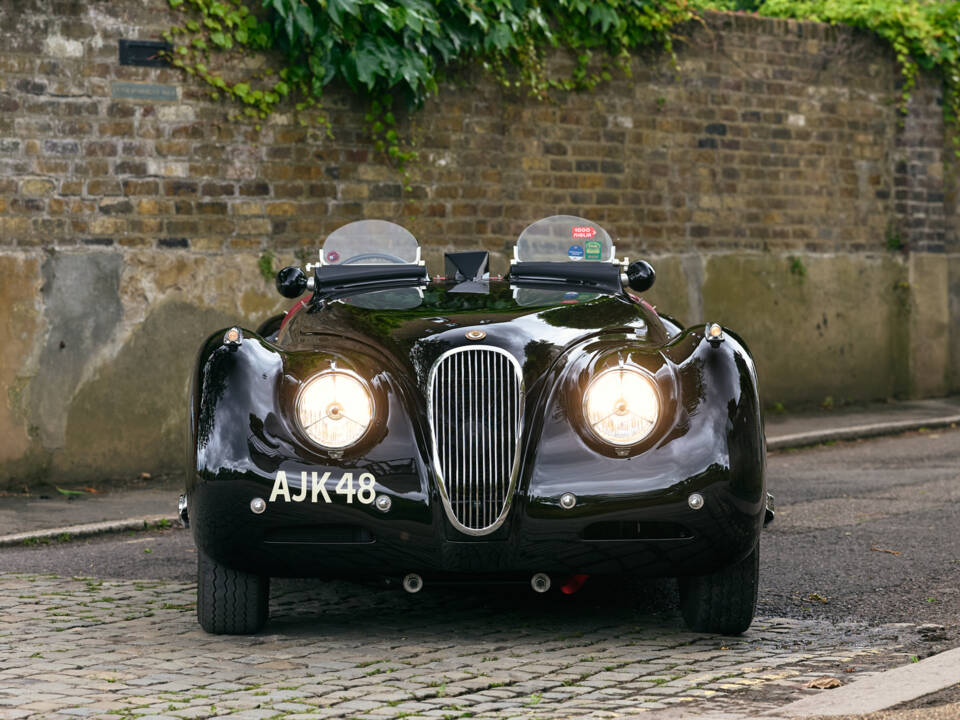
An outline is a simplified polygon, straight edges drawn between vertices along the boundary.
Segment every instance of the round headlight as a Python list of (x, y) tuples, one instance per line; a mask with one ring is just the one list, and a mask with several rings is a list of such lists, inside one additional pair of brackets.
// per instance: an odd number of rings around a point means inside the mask
[(368, 429), (373, 417), (373, 400), (364, 383), (355, 375), (341, 370), (332, 370), (318, 375), (307, 381), (301, 389), (297, 400), (296, 413), (301, 428), (312, 441), (326, 448), (339, 449), (355, 444)]
[(651, 378), (638, 370), (626, 367), (617, 367), (602, 372), (590, 382), (584, 395), (583, 412), (587, 425), (595, 435), (604, 441), (619, 446), (625, 446), (637, 443), (649, 434), (656, 424), (659, 414), (659, 396)]

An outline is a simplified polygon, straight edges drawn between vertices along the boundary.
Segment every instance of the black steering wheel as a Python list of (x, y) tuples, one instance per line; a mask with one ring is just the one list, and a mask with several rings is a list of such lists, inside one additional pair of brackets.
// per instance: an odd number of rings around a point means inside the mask
[(385, 260), (397, 264), (409, 264), (407, 261), (397, 256), (385, 253), (365, 253), (353, 256), (339, 264), (342, 265), (346, 265), (355, 263), (362, 260), (376, 259)]

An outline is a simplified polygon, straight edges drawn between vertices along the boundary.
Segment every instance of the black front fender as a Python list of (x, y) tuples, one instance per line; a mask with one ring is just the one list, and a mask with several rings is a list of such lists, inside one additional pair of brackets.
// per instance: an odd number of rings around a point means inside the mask
[[(569, 380), (576, 368), (566, 370), (567, 377), (558, 377), (544, 408), (542, 425), (526, 456), (520, 489), (525, 496), (526, 514), (535, 519), (579, 518), (586, 522), (593, 513), (608, 515), (612, 507), (624, 509), (616, 519), (630, 523), (644, 507), (661, 506), (665, 518), (677, 521), (695, 535), (722, 537), (721, 562), (733, 563), (745, 557), (755, 545), (763, 522), (765, 503), (765, 445), (754, 363), (745, 346), (732, 334), (714, 347), (704, 338), (701, 329), (689, 329), (664, 348), (643, 358), (641, 362), (655, 377), (665, 402), (655, 431), (635, 449), (619, 452), (613, 447), (602, 448), (585, 427), (575, 408), (580, 401), (578, 385)], [(691, 512), (686, 499), (695, 491), (706, 498), (703, 510)], [(559, 499), (565, 492), (577, 495), (576, 508), (563, 510)]]
[[(304, 521), (293, 512), (308, 505), (279, 505), (254, 523), (249, 506), (252, 497), (270, 498), (280, 471), (286, 475), (291, 493), (300, 493), (303, 483), (329, 472), (331, 493), (338, 478), (349, 472), (356, 478), (367, 472), (376, 478), (375, 495), (387, 494), (394, 501), (390, 517), (406, 527), (412, 535), (429, 535), (434, 521), (433, 494), (422, 449), (426, 446), (421, 425), (409, 411), (417, 403), (406, 384), (375, 358), (354, 352), (287, 351), (245, 329), (239, 348), (223, 344), (223, 331), (213, 334), (204, 344), (199, 355), (191, 393), (191, 429), (189, 434), (186, 485), (192, 530), (198, 546), (210, 556), (233, 567), (242, 565), (234, 550), (268, 537), (272, 530)], [(306, 442), (293, 416), (294, 398), (300, 383), (334, 362), (341, 368), (352, 369), (368, 381), (378, 410), (371, 428), (358, 445), (336, 456)], [(352, 510), (361, 510), (373, 524), (384, 520), (371, 503), (355, 503), (344, 508), (334, 503), (328, 509), (347, 518)]]

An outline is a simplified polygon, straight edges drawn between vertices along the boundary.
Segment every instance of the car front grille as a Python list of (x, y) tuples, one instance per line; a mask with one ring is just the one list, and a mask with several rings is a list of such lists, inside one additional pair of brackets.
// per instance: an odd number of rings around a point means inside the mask
[(519, 365), (512, 355), (498, 348), (482, 346), (457, 348), (443, 354), (432, 367), (428, 383), (428, 408), (433, 445), (433, 459), (445, 510), (450, 521), (459, 531), (472, 535), (483, 535), (495, 531), (505, 519), (511, 501), (519, 463), (519, 439), (522, 427), (523, 405), (522, 377)]

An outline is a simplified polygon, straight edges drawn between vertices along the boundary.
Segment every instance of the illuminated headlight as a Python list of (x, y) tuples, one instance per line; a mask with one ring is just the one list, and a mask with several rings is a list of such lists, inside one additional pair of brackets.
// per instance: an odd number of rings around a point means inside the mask
[(586, 423), (596, 436), (612, 445), (625, 446), (635, 444), (648, 435), (656, 424), (659, 414), (659, 396), (651, 378), (637, 370), (625, 367), (618, 367), (604, 371), (591, 381), (584, 395), (583, 410)]
[(317, 444), (330, 449), (341, 449), (354, 444), (362, 437), (370, 425), (373, 415), (373, 400), (364, 383), (354, 374), (340, 370), (332, 370), (315, 376), (304, 384), (298, 396), (296, 409), (298, 422), (307, 436)]

